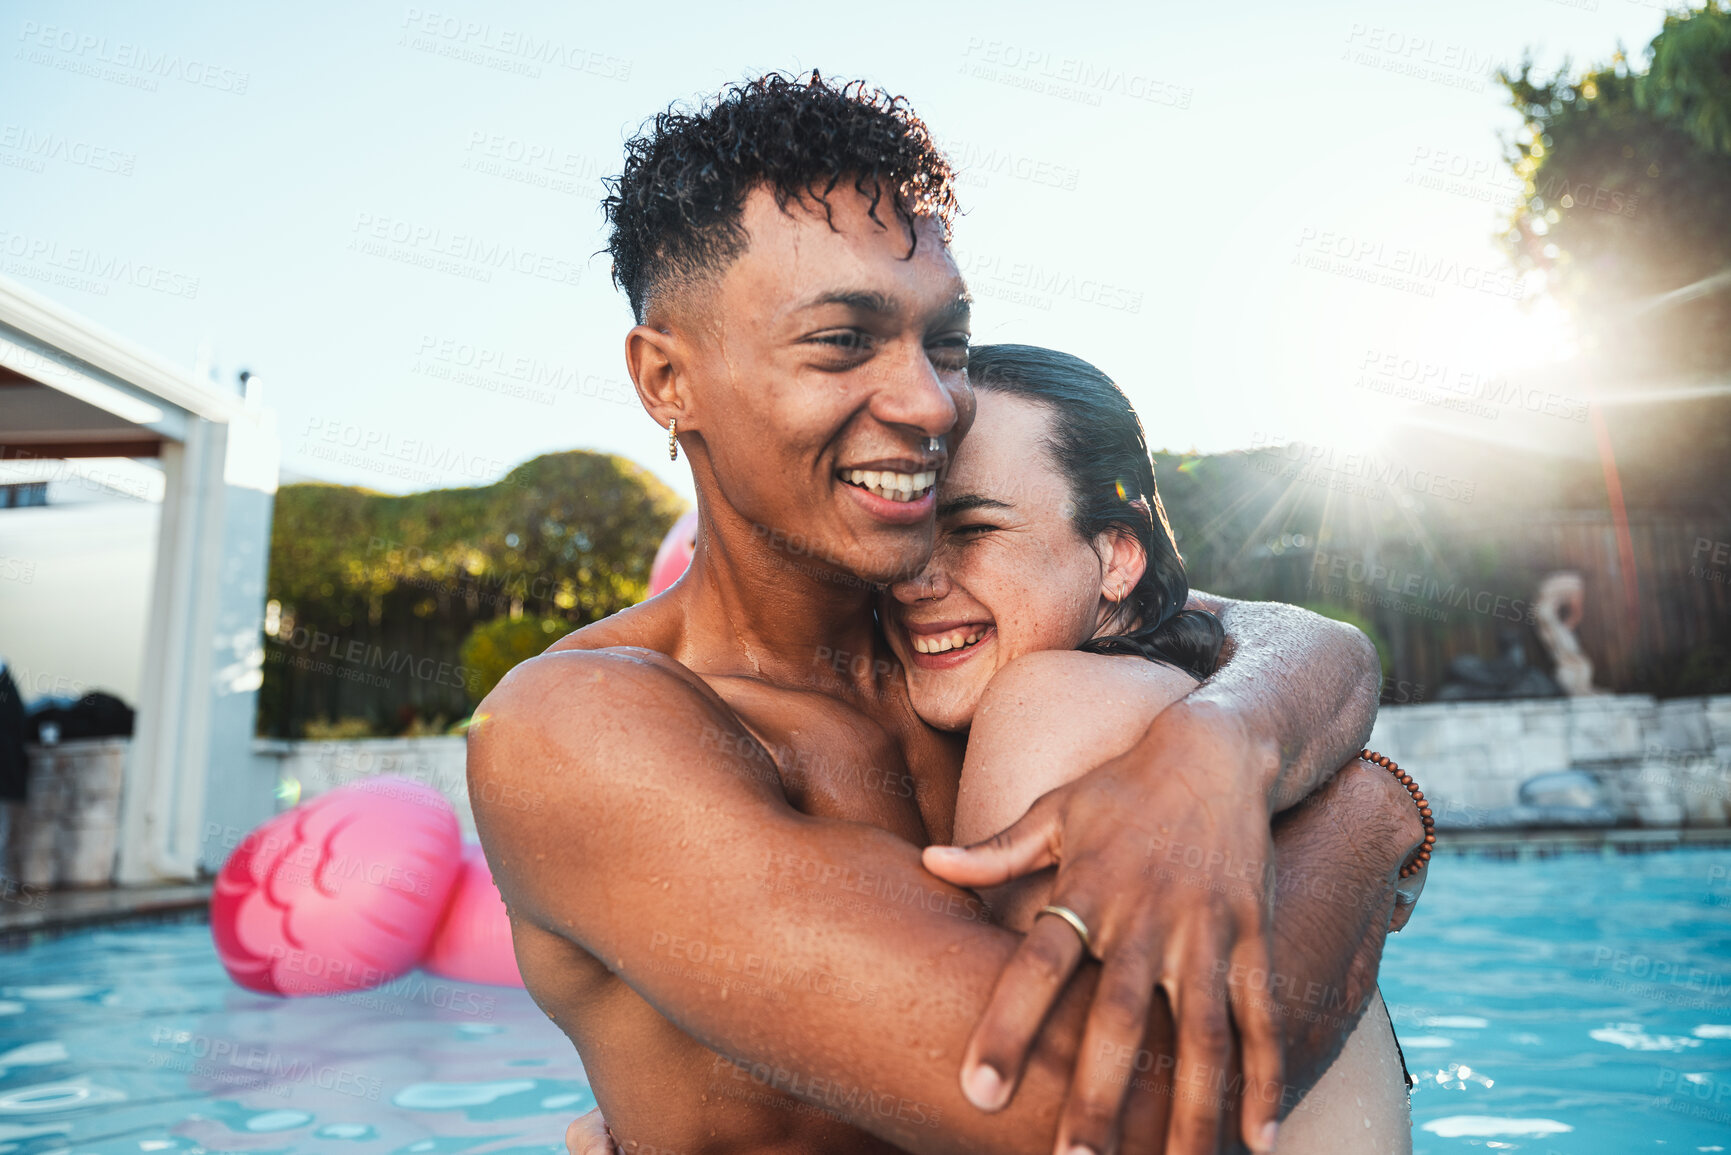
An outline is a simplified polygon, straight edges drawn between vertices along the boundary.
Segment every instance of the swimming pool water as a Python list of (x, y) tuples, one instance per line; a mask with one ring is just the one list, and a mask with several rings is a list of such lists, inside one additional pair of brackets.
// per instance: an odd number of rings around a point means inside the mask
[[(336, 998), (284, 1000), (250, 994), (230, 982), (216, 961), (205, 924), (86, 931), (0, 956), (0, 1155), (223, 1151), (397, 1153), (559, 1152), (565, 1123), (593, 1104), (574, 1050), (522, 991), (449, 982), (418, 972), (376, 991)], [(1602, 857), (1578, 855), (1518, 862), (1438, 856), (1413, 924), (1389, 943), (1381, 984), (1418, 1085), (1413, 1098), (1416, 1152), (1519, 1150), (1539, 1155), (1731, 1150), (1731, 850)]]
[(384, 987), (345, 996), (288, 1000), (253, 994), (232, 984), (216, 960), (206, 923), (87, 931), (0, 956), (0, 1155), (224, 1151), (389, 1153), (562, 1152), (565, 1125), (594, 1104), (573, 1047), (521, 990), (455, 983), (418, 971)]
[(1412, 1098), (1415, 1153), (1497, 1150), (1595, 1155), (1636, 1151), (1709, 1152), (1731, 1150), (1731, 850), (1695, 850), (1636, 855), (1575, 855), (1520, 861), (1438, 856), (1411, 925), (1389, 940), (1380, 983), (1417, 1085)]

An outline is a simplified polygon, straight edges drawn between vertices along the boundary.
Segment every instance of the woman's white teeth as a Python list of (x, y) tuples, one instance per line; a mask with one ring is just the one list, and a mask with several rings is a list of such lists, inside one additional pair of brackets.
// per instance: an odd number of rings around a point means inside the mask
[(916, 652), (933, 654), (946, 652), (975, 644), (984, 636), (984, 629), (980, 627), (969, 627), (938, 635), (910, 635)]
[(932, 471), (911, 474), (888, 471), (858, 470), (847, 470), (842, 473), (843, 479), (849, 483), (866, 489), (878, 496), (894, 501), (908, 502), (924, 496), (935, 483), (936, 473)]

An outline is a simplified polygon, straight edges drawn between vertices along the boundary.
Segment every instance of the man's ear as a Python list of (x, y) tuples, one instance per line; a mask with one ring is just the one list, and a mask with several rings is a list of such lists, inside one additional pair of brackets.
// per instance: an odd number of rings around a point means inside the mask
[(671, 421), (677, 420), (689, 430), (694, 428), (694, 416), (688, 408), (689, 399), (681, 383), (687, 352), (685, 344), (671, 328), (663, 329), (640, 323), (626, 335), (626, 363), (637, 392), (646, 411), (665, 429)]
[(1101, 588), (1102, 599), (1115, 607), (1125, 602), (1145, 572), (1148, 560), (1146, 551), (1141, 541), (1126, 527), (1114, 526), (1099, 534), (1093, 544), (1104, 565)]

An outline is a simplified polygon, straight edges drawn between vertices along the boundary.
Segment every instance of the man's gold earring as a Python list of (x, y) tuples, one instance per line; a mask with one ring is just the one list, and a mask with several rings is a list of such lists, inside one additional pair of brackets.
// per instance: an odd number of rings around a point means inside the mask
[(670, 419), (669, 428), (669, 440), (668, 438), (670, 459), (676, 461), (678, 457), (678, 447), (676, 429), (676, 419)]

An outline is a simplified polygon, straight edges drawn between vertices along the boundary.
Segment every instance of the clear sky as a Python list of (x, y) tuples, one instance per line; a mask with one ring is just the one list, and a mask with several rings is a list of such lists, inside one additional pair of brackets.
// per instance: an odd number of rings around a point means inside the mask
[(1360, 374), (1428, 363), (1460, 376), (1504, 374), (1567, 348), (1566, 326), (1526, 303), (1495, 240), (1515, 192), (1499, 143), (1520, 127), (1490, 73), (1530, 49), (1541, 64), (1603, 62), (1621, 43), (1637, 55), (1662, 24), (1659, 0), (1463, 0), (1457, 3), (953, 3), (896, 10), (870, 5), (716, 4), (396, 3), (8, 3), (0, 9), (0, 270), (178, 363), (260, 373), (282, 421), (285, 477), (329, 479), (392, 491), (483, 482), (538, 452), (583, 447), (629, 455), (689, 495), (690, 478), (629, 390), (620, 355), (630, 313), (609, 280), (598, 199), (634, 128), (667, 104), (773, 68), (863, 77), (909, 97), (963, 170), (964, 211), (955, 246), (976, 297), (976, 339), (1049, 344), (1090, 358), (1126, 385), (1158, 447), (1218, 450), (1295, 437), (1343, 442), (1426, 407), (1357, 385)]

